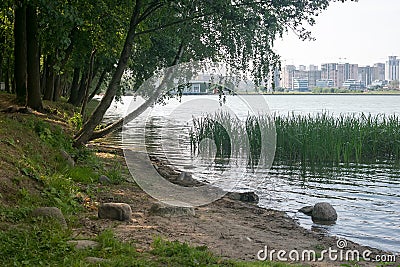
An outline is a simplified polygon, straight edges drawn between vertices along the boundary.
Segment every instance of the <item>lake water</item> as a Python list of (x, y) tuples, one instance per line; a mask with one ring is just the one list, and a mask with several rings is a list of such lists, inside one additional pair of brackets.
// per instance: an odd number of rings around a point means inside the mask
[[(255, 190), (260, 197), (260, 206), (284, 211), (306, 228), (346, 238), (362, 244), (398, 253), (400, 252), (400, 171), (387, 164), (364, 165), (326, 170), (322, 173), (315, 173), (305, 170), (301, 170), (288, 166), (275, 164), (270, 171), (262, 172), (256, 177), (250, 173), (243, 176), (241, 182), (235, 190)], [(164, 106), (156, 106), (149, 115), (152, 122), (147, 124), (148, 145), (153, 152), (167, 155), (173, 165), (180, 169), (188, 169), (197, 179), (210, 180), (218, 173), (201, 161), (194, 159), (190, 151), (189, 132), (191, 125), (191, 116), (199, 116), (219, 106), (218, 96), (184, 96), (181, 103), (175, 99), (171, 100)], [(366, 113), (377, 114), (400, 114), (400, 96), (394, 95), (269, 95), (264, 97), (268, 104), (270, 112), (284, 115), (291, 113), (306, 115), (327, 112), (333, 115)], [(330, 202), (336, 209), (339, 217), (336, 224), (328, 226), (314, 224), (309, 217), (297, 212), (299, 208), (323, 201)], [(115, 134), (102, 141), (110, 144), (138, 150), (137, 142), (143, 131), (143, 127), (146, 117), (142, 116), (130, 123), (122, 145), (121, 134)], [(107, 112), (105, 122), (120, 118), (126, 111), (129, 105), (138, 106), (142, 101), (133, 101), (133, 97), (123, 97), (123, 103), (114, 103)], [(226, 105), (239, 117), (247, 117), (248, 107), (242, 103), (250, 103), (261, 96), (247, 96), (239, 102), (238, 97), (227, 97)]]

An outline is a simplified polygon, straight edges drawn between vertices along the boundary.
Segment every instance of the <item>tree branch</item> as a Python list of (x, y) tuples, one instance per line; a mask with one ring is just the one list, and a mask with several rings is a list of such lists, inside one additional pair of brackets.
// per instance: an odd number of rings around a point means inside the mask
[[(123, 125), (131, 121), (137, 117), (141, 114), (157, 100), (164, 87), (165, 83), (169, 80), (169, 75), (166, 75), (151, 97), (147, 100), (140, 106), (132, 112), (123, 118), (119, 119), (119, 120), (103, 129), (98, 131), (94, 131), (89, 140), (89, 141), (103, 137), (122, 128)], [(175, 56), (175, 57), (170, 67), (177, 65), (179, 63), (182, 56), (184, 46), (182, 41)]]

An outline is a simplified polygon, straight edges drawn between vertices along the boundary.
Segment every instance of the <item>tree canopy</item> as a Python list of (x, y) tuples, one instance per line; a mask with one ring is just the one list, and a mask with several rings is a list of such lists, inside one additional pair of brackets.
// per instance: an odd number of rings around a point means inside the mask
[[(5, 82), (8, 91), (15, 92), (25, 104), (37, 103), (32, 108), (41, 108), (38, 102), (25, 100), (24, 89), (32, 93), (27, 96), (57, 101), (63, 96), (75, 105), (82, 105), (103, 86), (106, 90), (101, 102), (93, 114), (86, 121), (82, 129), (76, 136), (76, 144), (82, 144), (100, 135), (93, 133), (115, 96), (121, 94), (121, 79), (124, 73), (129, 73), (130, 86), (135, 90), (158, 70), (179, 62), (187, 62), (206, 59), (225, 62), (228, 66), (243, 72), (250, 73), (256, 83), (265, 82), (276, 68), (280, 66), (279, 56), (274, 51), (274, 40), (289, 30), (294, 31), (302, 39), (312, 38), (309, 29), (315, 23), (315, 19), (333, 0), (301, 0), (297, 1), (281, 0), (235, 0), (124, 0), (120, 1), (106, 0), (92, 1), (70, 0), (6, 0), (0, 4), (1, 33), (0, 44), (0, 79)], [(29, 66), (36, 66), (37, 62), (40, 72), (28, 70)], [(25, 80), (35, 79), (29, 82), (31, 88), (27, 88)], [(38, 25), (37, 30), (32, 32), (32, 25)], [(29, 11), (31, 22), (25, 20)], [(37, 46), (38, 53), (27, 51), (34, 51)]]

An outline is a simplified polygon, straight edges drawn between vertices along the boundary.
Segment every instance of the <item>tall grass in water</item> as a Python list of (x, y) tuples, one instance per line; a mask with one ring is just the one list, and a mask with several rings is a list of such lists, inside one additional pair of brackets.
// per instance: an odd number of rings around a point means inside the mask
[(378, 115), (374, 116), (370, 114), (352, 115), (341, 115), (337, 118), (325, 113), (314, 116), (309, 115), (307, 116), (296, 115), (282, 116), (276, 116), (275, 121), (277, 133), (277, 160), (293, 162), (308, 162), (314, 164), (322, 164), (331, 163), (335, 164), (344, 163), (369, 163), (379, 161), (394, 161), (398, 162), (400, 158), (400, 121), (398, 116), (392, 115)]
[[(248, 116), (244, 122), (226, 112), (221, 112), (214, 114), (197, 118), (193, 118), (193, 126), (190, 132), (190, 137), (192, 152), (211, 156), (214, 149), (215, 154), (216, 163), (221, 163), (228, 162), (231, 157), (247, 160), (248, 167), (258, 166), (259, 164), (266, 165), (271, 165), (274, 156), (268, 148), (275, 144), (275, 134), (271, 135), (268, 133), (275, 132), (272, 118), (266, 115), (254, 116)], [(268, 141), (268, 145), (262, 145), (262, 140)], [(203, 142), (208, 139), (215, 145), (211, 147), (210, 142)], [(265, 140), (268, 138), (274, 140)]]
[[(275, 161), (291, 164), (300, 164), (304, 166), (333, 165), (359, 163), (372, 163), (382, 161), (400, 162), (400, 118), (395, 115), (342, 115), (335, 117), (326, 113), (321, 114), (302, 116), (293, 114), (286, 116), (275, 115), (274, 119), (276, 131), (276, 146)], [(194, 126), (191, 132), (191, 143), (195, 149), (203, 133), (212, 130), (219, 132), (219, 128), (213, 127), (213, 118), (217, 116), (223, 116), (224, 126), (228, 124), (229, 132), (239, 133), (236, 137), (241, 142), (234, 141), (235, 146), (243, 145), (250, 150), (249, 162), (254, 165), (258, 164), (260, 150), (262, 146), (260, 137), (262, 129), (267, 129), (264, 124), (271, 125), (270, 121), (252, 116), (247, 118), (246, 123), (242, 123), (228, 114), (217, 114), (204, 118), (194, 119)], [(227, 140), (224, 143), (220, 142), (217, 148), (222, 149)], [(246, 133), (248, 137), (247, 147), (243, 137)], [(213, 136), (218, 136), (215, 132)], [(236, 147), (233, 151), (237, 151)]]

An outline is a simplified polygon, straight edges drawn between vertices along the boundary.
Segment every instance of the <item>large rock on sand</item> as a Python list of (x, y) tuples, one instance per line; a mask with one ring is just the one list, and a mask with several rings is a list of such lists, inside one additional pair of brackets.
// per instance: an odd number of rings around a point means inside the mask
[(169, 217), (194, 216), (195, 216), (195, 211), (192, 207), (188, 207), (170, 206), (165, 204), (157, 203), (153, 204), (149, 211), (149, 214), (154, 216)]
[(258, 203), (259, 199), (258, 195), (256, 193), (249, 191), (251, 192), (231, 192), (227, 193), (227, 197), (233, 200), (236, 200), (244, 202), (254, 203)]
[(132, 215), (131, 207), (128, 204), (124, 203), (105, 203), (101, 204), (98, 210), (98, 217), (101, 219), (107, 219), (123, 221), (131, 221)]

